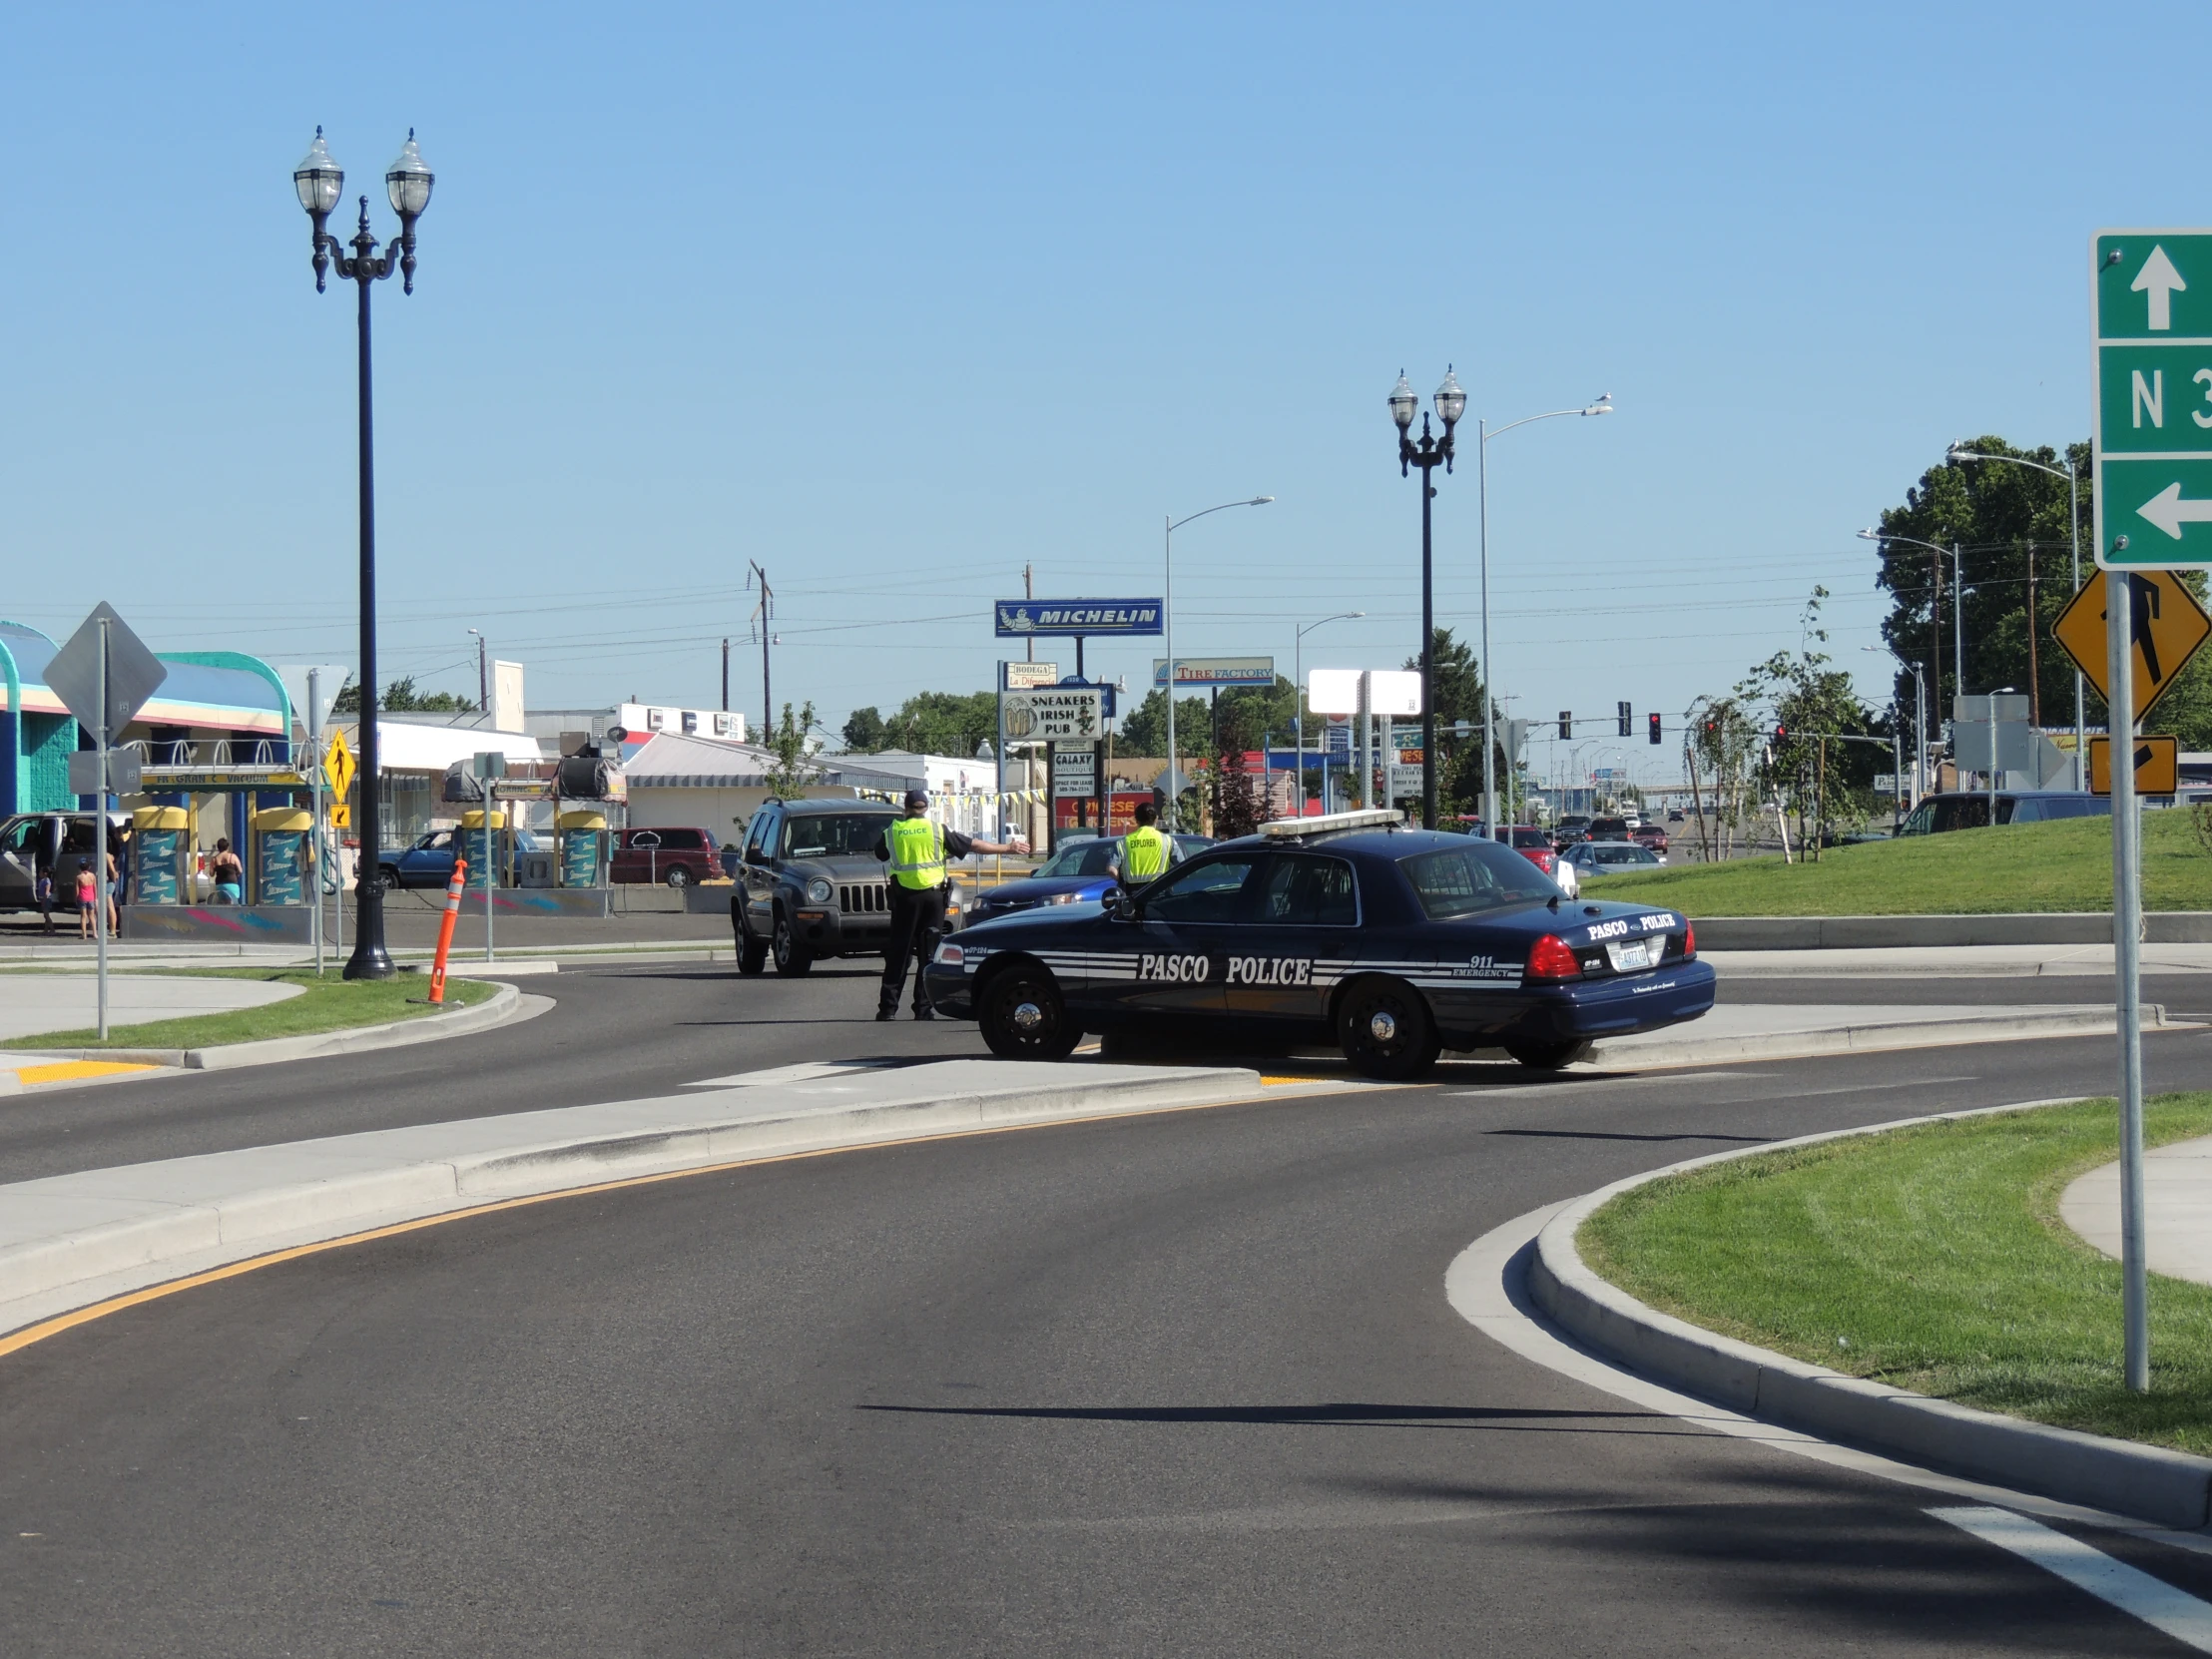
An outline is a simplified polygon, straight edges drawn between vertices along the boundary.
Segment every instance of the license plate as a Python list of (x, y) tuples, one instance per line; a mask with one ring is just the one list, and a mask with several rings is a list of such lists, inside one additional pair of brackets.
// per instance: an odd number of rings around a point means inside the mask
[(1609, 941), (1606, 947), (1614, 971), (1622, 971), (1645, 968), (1657, 965), (1664, 950), (1664, 934), (1643, 939), (1627, 941)]

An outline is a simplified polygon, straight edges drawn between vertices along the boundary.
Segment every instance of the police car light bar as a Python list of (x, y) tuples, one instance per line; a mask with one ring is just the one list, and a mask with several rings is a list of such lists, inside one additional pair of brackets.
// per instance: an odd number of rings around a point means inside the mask
[(1404, 813), (1395, 809), (1369, 809), (1308, 817), (1271, 821), (1260, 826), (1260, 833), (1272, 837), (1292, 837), (1333, 830), (1396, 826), (1404, 822)]

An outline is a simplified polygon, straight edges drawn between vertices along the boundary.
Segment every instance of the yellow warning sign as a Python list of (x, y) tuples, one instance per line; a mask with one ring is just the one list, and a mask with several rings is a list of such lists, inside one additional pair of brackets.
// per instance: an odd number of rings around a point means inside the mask
[[(342, 733), (335, 733), (322, 763), (329, 790), (342, 802), (349, 790), (358, 769)], [(336, 817), (333, 809), (333, 823), (339, 822)]]
[(332, 829), (350, 829), (350, 806), (341, 803), (332, 806), (329, 810), (329, 819)]
[[(2146, 736), (2134, 740), (2135, 789), (2138, 795), (2170, 795), (2178, 790), (2179, 739), (2172, 736)], [(2100, 736), (2089, 739), (2089, 772), (2091, 793), (2100, 796), (2111, 795), (2110, 739)]]
[[(2172, 570), (2140, 570), (2133, 573), (2131, 631), (2135, 647), (2132, 675), (2134, 719), (2139, 722), (2179, 675), (2184, 666), (2212, 633), (2212, 620)], [(2106, 628), (2107, 572), (2099, 569), (2053, 625), (2053, 635), (2101, 697), (2108, 697), (2109, 659)]]

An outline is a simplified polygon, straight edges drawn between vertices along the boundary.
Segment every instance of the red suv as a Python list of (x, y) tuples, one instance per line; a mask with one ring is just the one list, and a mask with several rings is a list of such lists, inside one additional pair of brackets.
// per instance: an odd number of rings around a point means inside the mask
[(612, 850), (609, 880), (615, 883), (662, 883), (679, 888), (724, 873), (714, 832), (701, 828), (644, 828), (619, 830)]
[(1537, 828), (1525, 826), (1500, 826), (1492, 833), (1492, 838), (1518, 851), (1547, 875), (1556, 877), (1558, 856), (1549, 833)]

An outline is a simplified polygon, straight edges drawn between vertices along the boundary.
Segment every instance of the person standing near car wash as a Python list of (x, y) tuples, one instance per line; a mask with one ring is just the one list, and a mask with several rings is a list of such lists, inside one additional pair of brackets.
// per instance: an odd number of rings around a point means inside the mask
[(1172, 838), (1156, 828), (1157, 810), (1150, 802), (1135, 807), (1136, 828), (1122, 838), (1113, 862), (1114, 870), (1124, 886), (1138, 886), (1164, 872), (1175, 859), (1177, 850)]
[(894, 1019), (910, 956), (914, 961), (913, 1018), (932, 1019), (923, 971), (944, 929), (948, 883), (946, 858), (963, 858), (973, 853), (1023, 853), (1029, 848), (1019, 835), (1007, 843), (976, 839), (933, 824), (927, 819), (928, 796), (917, 789), (904, 795), (905, 816), (891, 823), (874, 843), (874, 855), (887, 863), (890, 928), (876, 1020)]

